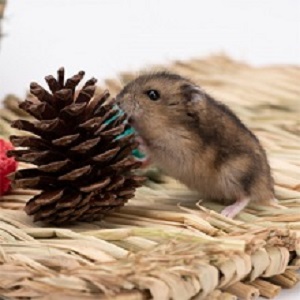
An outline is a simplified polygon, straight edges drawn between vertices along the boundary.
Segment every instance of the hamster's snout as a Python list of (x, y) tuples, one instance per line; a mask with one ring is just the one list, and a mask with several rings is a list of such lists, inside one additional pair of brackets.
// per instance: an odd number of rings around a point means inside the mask
[(140, 117), (142, 113), (142, 110), (139, 104), (139, 102), (134, 93), (129, 92), (122, 90), (116, 97), (116, 104), (126, 113), (128, 117), (132, 119), (132, 120)]
[(129, 95), (128, 93), (120, 92), (116, 97), (116, 103), (119, 105), (123, 105), (123, 104), (128, 102), (130, 99), (129, 100)]
[(121, 93), (116, 96), (116, 103), (120, 109), (121, 109), (126, 113), (129, 115), (130, 115), (132, 110), (131, 108), (130, 101), (128, 101), (127, 97)]

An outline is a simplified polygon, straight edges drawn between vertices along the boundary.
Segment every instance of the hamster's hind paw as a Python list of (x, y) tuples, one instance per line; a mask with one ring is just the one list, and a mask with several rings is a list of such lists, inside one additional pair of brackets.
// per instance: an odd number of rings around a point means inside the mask
[(250, 200), (250, 198), (242, 198), (240, 199), (239, 199), (234, 203), (233, 204), (226, 207), (222, 210), (221, 214), (229, 218), (233, 218), (243, 210), (248, 204)]

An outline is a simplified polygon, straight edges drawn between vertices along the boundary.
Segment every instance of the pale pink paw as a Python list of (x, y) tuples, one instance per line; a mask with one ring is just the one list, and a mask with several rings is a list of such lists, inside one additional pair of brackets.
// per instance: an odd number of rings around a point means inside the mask
[(237, 209), (233, 206), (235, 205), (230, 206), (232, 205), (228, 206), (221, 211), (221, 214), (226, 217), (231, 218), (233, 218), (240, 212), (235, 210)]
[(221, 214), (229, 218), (233, 218), (243, 210), (248, 204), (250, 200), (250, 198), (246, 197), (245, 198), (241, 198), (234, 203), (224, 208)]

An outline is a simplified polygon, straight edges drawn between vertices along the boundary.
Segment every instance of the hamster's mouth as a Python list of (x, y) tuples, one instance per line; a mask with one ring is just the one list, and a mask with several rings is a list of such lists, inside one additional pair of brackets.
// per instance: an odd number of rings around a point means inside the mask
[(128, 123), (131, 124), (132, 124), (133, 120), (131, 116), (129, 116), (128, 119)]
[(134, 126), (135, 122), (132, 116), (128, 116), (128, 118), (127, 119), (129, 124), (133, 126)]

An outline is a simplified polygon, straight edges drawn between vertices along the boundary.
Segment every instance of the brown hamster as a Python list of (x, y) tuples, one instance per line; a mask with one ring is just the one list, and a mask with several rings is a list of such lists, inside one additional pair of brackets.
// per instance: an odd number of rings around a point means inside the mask
[(227, 106), (215, 100), (192, 82), (178, 75), (164, 72), (160, 72), (141, 76), (126, 85), (117, 97), (117, 102), (128, 115), (131, 123), (140, 136), (151, 160), (166, 173), (184, 183), (189, 187), (198, 191), (203, 199), (218, 200), (228, 204), (233, 203), (225, 208), (222, 213), (229, 217), (233, 217), (237, 214), (251, 201), (269, 204), (273, 202), (274, 196), (273, 181), (265, 152), (256, 137)]

